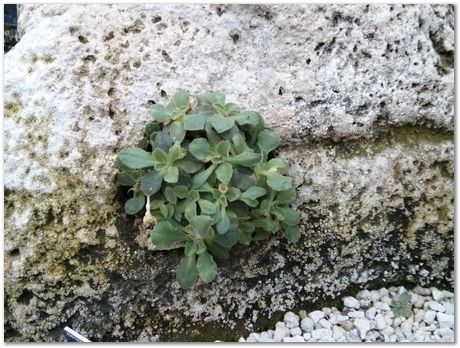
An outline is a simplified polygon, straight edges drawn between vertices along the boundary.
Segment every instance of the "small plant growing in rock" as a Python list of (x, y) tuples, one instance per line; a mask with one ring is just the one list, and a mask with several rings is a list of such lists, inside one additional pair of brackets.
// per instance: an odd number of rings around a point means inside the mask
[(411, 298), (410, 294), (406, 292), (404, 292), (394, 297), (391, 303), (392, 308), (393, 306), (393, 311), (396, 317), (400, 317), (401, 316), (407, 318), (408, 318), (412, 315), (412, 311)]
[(235, 104), (227, 102), (223, 93), (207, 93), (197, 97), (197, 107), (192, 109), (188, 92), (181, 90), (176, 93), (168, 105), (154, 105), (151, 110), (153, 121), (146, 126), (145, 133), (148, 137), (152, 148), (151, 152), (136, 147), (124, 148), (116, 158), (119, 170), (117, 181), (119, 185), (130, 186), (134, 196), (125, 203), (125, 213), (133, 215), (138, 213), (146, 206), (144, 223), (153, 227), (150, 231), (151, 242), (161, 251), (184, 245), (184, 255), (177, 268), (176, 278), (181, 287), (188, 288), (193, 286), (199, 278), (207, 284), (216, 277), (217, 269), (214, 257), (227, 257), (229, 249), (237, 243), (248, 245), (254, 240), (264, 240), (281, 229), (288, 240), (296, 241), (300, 238), (299, 213), (289, 206), (297, 196), (291, 178), (287, 176), (288, 164), (280, 158), (273, 156), (273, 151), (280, 145), (280, 136), (275, 132), (265, 129), (263, 119), (257, 112), (240, 110)]

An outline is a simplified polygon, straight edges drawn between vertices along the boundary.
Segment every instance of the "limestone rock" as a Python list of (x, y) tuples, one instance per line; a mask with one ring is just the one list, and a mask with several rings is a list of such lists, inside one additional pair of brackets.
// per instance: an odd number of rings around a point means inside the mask
[[(62, 327), (69, 326), (95, 341), (145, 341), (144, 327), (152, 327), (152, 341), (186, 341), (205, 331), (207, 340), (236, 341), (240, 334), (228, 330), (238, 324), (253, 325), (257, 311), (267, 315), (346, 291), (349, 286), (402, 277), (428, 286), (440, 282), (453, 289), (453, 223), (454, 11), (451, 5), (190, 5), (21, 4), (19, 21), (20, 41), (4, 58), (5, 311), (5, 341), (63, 341)], [(116, 187), (114, 159), (122, 147), (146, 144), (142, 133), (151, 103), (164, 103), (180, 87), (194, 94), (210, 90), (223, 90), (231, 101), (262, 114), (268, 127), (282, 134), (281, 156), (289, 161), (299, 197), (295, 204), (302, 214), (302, 238), (299, 243), (289, 243), (276, 236), (267, 241), (233, 249), (231, 260), (220, 261), (218, 281), (182, 291), (173, 278), (181, 250), (163, 252), (146, 250), (138, 218), (127, 218), (121, 210), (127, 193)], [(332, 337), (332, 330), (322, 329), (320, 337)]]

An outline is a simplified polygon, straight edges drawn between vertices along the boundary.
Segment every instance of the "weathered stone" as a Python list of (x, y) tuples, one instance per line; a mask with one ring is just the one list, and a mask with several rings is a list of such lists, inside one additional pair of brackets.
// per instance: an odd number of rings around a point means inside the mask
[[(143, 328), (152, 326), (156, 341), (200, 339), (199, 332), (207, 332), (205, 340), (236, 340), (245, 332), (227, 329), (255, 323), (256, 317), (294, 308), (297, 302), (307, 303), (345, 291), (351, 285), (404, 277), (428, 285), (439, 281), (453, 288), (453, 191), (454, 11), (447, 5), (105, 5), (21, 5), (19, 24), (21, 40), (4, 58), (5, 310), (5, 341), (63, 341), (62, 327), (67, 325), (95, 341), (133, 341), (147, 337)], [(123, 147), (146, 144), (142, 134), (150, 103), (164, 103), (180, 87), (194, 94), (209, 90), (223, 90), (232, 101), (263, 114), (267, 126), (282, 134), (281, 156), (291, 162), (291, 171), (299, 196), (296, 205), (302, 214), (302, 240), (291, 244), (277, 237), (246, 247), (236, 247), (230, 260), (219, 262), (220, 273), (216, 282), (181, 291), (173, 276), (182, 251), (154, 252), (147, 250), (145, 231), (138, 231), (138, 219), (127, 218), (121, 211), (127, 192), (117, 189), (114, 179), (116, 153)]]

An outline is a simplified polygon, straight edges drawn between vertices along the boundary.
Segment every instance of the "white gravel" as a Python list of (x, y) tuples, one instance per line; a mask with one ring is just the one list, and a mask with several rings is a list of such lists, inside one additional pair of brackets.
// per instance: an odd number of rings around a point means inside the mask
[[(326, 307), (309, 313), (302, 310), (297, 314), (290, 312), (285, 313), (283, 322), (277, 322), (274, 329), (258, 333), (251, 333), (247, 338), (241, 337), (238, 342), (454, 342), (454, 294), (448, 291), (431, 288), (425, 288), (418, 286), (411, 290), (406, 290), (403, 286), (399, 287), (382, 288), (378, 290), (364, 290), (358, 293), (355, 297), (349, 296), (343, 298), (344, 308), (340, 311), (334, 307), (330, 308)], [(393, 308), (393, 297), (407, 291), (410, 296), (410, 301), (412, 314), (407, 318), (401, 316), (396, 318)]]

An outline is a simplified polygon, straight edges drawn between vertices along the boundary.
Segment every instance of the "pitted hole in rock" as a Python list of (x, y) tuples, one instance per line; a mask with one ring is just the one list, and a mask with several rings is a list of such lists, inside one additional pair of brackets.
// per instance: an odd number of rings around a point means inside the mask
[(19, 248), (14, 248), (16, 249), (11, 250), (9, 253), (10, 256), (14, 258), (18, 257), (20, 256), (20, 252)]
[(34, 296), (33, 292), (27, 289), (24, 289), (21, 294), (17, 299), (17, 301), (18, 303), (28, 305)]

